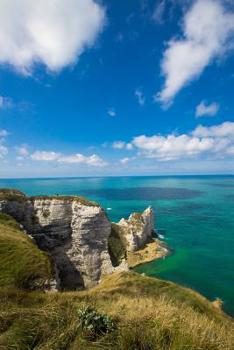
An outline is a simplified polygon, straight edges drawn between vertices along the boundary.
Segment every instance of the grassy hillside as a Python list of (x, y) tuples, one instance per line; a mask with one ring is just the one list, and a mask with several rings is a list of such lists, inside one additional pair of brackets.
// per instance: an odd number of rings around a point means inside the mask
[[(1, 311), (0, 316), (0, 350), (10, 349), (25, 350), (31, 349), (44, 350), (84, 350), (88, 349), (149, 350), (234, 350), (234, 322), (207, 300), (193, 291), (168, 282), (141, 276), (135, 273), (117, 273), (105, 278), (102, 283), (89, 291), (64, 293), (52, 293), (9, 291), (0, 292)], [(85, 326), (80, 312), (91, 306), (97, 312), (92, 320), (96, 326), (94, 334)], [(98, 332), (100, 325), (97, 315), (108, 316), (115, 326), (109, 333)], [(85, 320), (90, 324), (90, 312)]]
[(24, 288), (38, 288), (51, 274), (51, 269), (48, 257), (35, 246), (29, 237), (24, 234), (17, 223), (8, 216), (0, 215), (0, 350), (80, 350), (98, 349), (109, 350), (234, 350), (234, 325), (232, 320), (205, 298), (193, 291), (182, 287), (173, 283), (147, 277), (131, 272), (116, 273), (105, 277), (101, 284), (90, 290), (81, 292), (47, 293), (40, 291), (29, 291)]
[(26, 235), (21, 229), (18, 223), (12, 218), (4, 214), (0, 214), (0, 287), (9, 288), (27, 288), (32, 289), (39, 288), (43, 285), (45, 281), (51, 278), (52, 273), (50, 260), (46, 254), (39, 250), (33, 242), (31, 238)]

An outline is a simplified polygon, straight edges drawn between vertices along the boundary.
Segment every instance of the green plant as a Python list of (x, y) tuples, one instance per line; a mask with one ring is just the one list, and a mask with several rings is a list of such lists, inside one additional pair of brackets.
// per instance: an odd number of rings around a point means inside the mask
[(9, 288), (37, 289), (41, 289), (47, 281), (51, 279), (53, 274), (53, 268), (49, 256), (44, 252), (38, 249), (33, 240), (24, 233), (17, 222), (9, 216), (4, 214), (0, 214), (0, 287)]
[(95, 339), (99, 336), (107, 334), (112, 332), (116, 329), (116, 325), (113, 319), (109, 316), (105, 314), (100, 313), (90, 306), (85, 306), (85, 307), (78, 309), (78, 315), (80, 319), (80, 323), (81, 327), (85, 334), (88, 338)]
[(122, 260), (127, 257), (126, 256), (126, 246), (128, 244), (124, 242), (124, 239), (121, 233), (121, 229), (120, 228), (117, 224), (113, 223), (112, 222), (111, 229), (111, 233), (108, 239), (108, 249), (113, 266), (115, 267), (121, 264)]

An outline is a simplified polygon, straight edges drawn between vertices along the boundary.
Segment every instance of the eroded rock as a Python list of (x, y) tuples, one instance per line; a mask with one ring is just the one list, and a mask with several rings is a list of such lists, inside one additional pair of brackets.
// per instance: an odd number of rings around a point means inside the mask
[(103, 274), (107, 274), (112, 272), (113, 268), (108, 251), (108, 240), (111, 230), (111, 224), (107, 218), (102, 208), (92, 202), (86, 201), (77, 197), (36, 197), (28, 198), (24, 196), (20, 199), (12, 197), (13, 198), (0, 199), (0, 211), (9, 214), (22, 224), (27, 233), (31, 235), (35, 240), (39, 248), (49, 252), (54, 260), (58, 273), (58, 278), (62, 289), (76, 289), (84, 287), (87, 288), (97, 284)]
[(123, 236), (126, 242), (126, 247), (127, 251), (135, 251), (140, 249), (147, 243), (152, 239), (152, 235), (154, 231), (154, 216), (153, 209), (149, 206), (146, 210), (141, 213), (134, 213), (130, 215), (128, 219), (121, 219), (117, 225), (119, 226)]
[(132, 213), (128, 219), (122, 219), (116, 224), (110, 222), (107, 217), (104, 211), (100, 206), (81, 197), (73, 196), (47, 196), (27, 197), (21, 191), (7, 190), (0, 190), (0, 212), (8, 214), (15, 218), (23, 227), (27, 234), (34, 239), (40, 249), (48, 252), (54, 261), (55, 280), (48, 282), (48, 289), (73, 289), (88, 288), (98, 283), (103, 275), (112, 273), (115, 270), (128, 270), (128, 263), (127, 256), (128, 252), (134, 252), (140, 249), (152, 240), (152, 234), (154, 231), (154, 215), (151, 207), (147, 208), (143, 213)]

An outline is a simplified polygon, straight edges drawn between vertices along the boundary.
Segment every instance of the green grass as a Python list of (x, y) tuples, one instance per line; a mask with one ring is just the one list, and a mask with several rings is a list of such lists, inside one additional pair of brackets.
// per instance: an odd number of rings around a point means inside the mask
[(43, 196), (43, 195), (27, 197), (24, 193), (18, 190), (12, 189), (0, 189), (0, 200), (16, 201), (23, 202), (21, 201), (40, 199), (46, 199), (50, 200), (54, 199), (58, 200), (75, 201), (76, 201), (81, 204), (87, 206), (92, 206), (99, 207), (99, 206), (96, 202), (88, 200), (85, 198), (81, 196), (75, 196), (71, 195), (69, 196), (59, 195)]
[(122, 236), (120, 226), (112, 222), (111, 227), (111, 233), (108, 239), (108, 248), (111, 259), (113, 266), (118, 266), (125, 257), (126, 259), (126, 243), (124, 243), (124, 239)]
[[(133, 272), (120, 272), (106, 276), (99, 285), (90, 290), (77, 292), (55, 292), (45, 293), (39, 289), (47, 278), (51, 278), (51, 267), (49, 258), (35, 246), (32, 240), (21, 230), (19, 225), (13, 219), (6, 215), (0, 215), (0, 350), (89, 350), (93, 349), (114, 350), (234, 350), (234, 325), (233, 320), (222, 312), (219, 308), (202, 296), (194, 291), (170, 282), (143, 276)], [(102, 332), (104, 325), (108, 331)], [(92, 337), (90, 337), (90, 329), (92, 325)]]
[(44, 199), (44, 200), (48, 199), (49, 200), (60, 200), (71, 201), (75, 201), (81, 204), (82, 205), (88, 206), (92, 206), (99, 207), (99, 206), (96, 202), (92, 201), (89, 200), (81, 196), (70, 196), (58, 195), (54, 195), (52, 196), (32, 196), (28, 198), (31, 200)]
[(24, 193), (18, 190), (12, 189), (6, 189), (2, 188), (4, 189), (0, 189), (0, 200), (18, 201), (25, 201), (27, 197), (26, 197)]
[(43, 252), (37, 248), (32, 239), (25, 234), (21, 229), (18, 223), (8, 215), (0, 214), (0, 287), (9, 288), (38, 288), (42, 287), (46, 280), (50, 279), (52, 275), (52, 269), (49, 257)]
[[(0, 350), (12, 349), (23, 350), (87, 350), (91, 349), (138, 350), (234, 350), (234, 329), (233, 320), (228, 317), (220, 310), (214, 307), (209, 301), (193, 291), (168, 282), (141, 276), (135, 273), (119, 273), (106, 277), (101, 284), (88, 291), (78, 292), (51, 293), (12, 291), (0, 291)], [(115, 326), (113, 330), (107, 334), (99, 334), (94, 338), (87, 337), (87, 333), (82, 328), (82, 322), (79, 311), (91, 306), (97, 311), (96, 315), (102, 314), (114, 321)]]

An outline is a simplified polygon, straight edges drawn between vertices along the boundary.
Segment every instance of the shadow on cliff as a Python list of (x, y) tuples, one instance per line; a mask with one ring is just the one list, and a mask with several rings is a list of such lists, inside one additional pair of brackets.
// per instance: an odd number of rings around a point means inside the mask
[(72, 262), (66, 252), (71, 248), (72, 243), (71, 240), (72, 231), (70, 227), (68, 231), (68, 237), (65, 239), (60, 237), (59, 234), (53, 232), (57, 229), (53, 225), (41, 226), (38, 221), (36, 216), (34, 216), (34, 229), (32, 235), (38, 247), (42, 250), (48, 253), (52, 258), (54, 264), (57, 271), (56, 277), (58, 288), (61, 290), (79, 290), (84, 289), (84, 281), (82, 277), (81, 272), (77, 270), (74, 263)]

